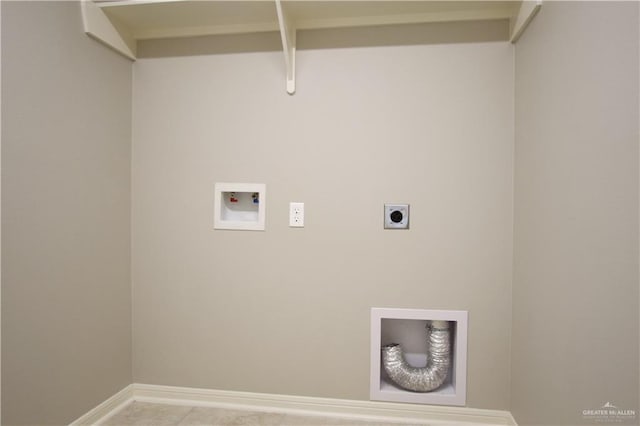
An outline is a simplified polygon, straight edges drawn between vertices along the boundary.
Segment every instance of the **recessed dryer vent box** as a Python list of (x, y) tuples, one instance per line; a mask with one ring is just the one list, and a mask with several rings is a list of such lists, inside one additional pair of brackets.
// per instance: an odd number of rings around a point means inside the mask
[(265, 230), (266, 191), (266, 184), (234, 183), (215, 183), (215, 189), (214, 212), (214, 229), (221, 229), (246, 230)]
[[(381, 308), (371, 308), (371, 325), (370, 396), (371, 400), (439, 405), (465, 406), (466, 402), (467, 338), (467, 311), (457, 311)], [(448, 321), (451, 332), (451, 367), (445, 382), (438, 388), (429, 392), (416, 392), (402, 389), (389, 378), (384, 370), (381, 357), (381, 346), (397, 342), (402, 346), (406, 362), (412, 366), (420, 368), (426, 366), (428, 341), (425, 327), (433, 320)]]

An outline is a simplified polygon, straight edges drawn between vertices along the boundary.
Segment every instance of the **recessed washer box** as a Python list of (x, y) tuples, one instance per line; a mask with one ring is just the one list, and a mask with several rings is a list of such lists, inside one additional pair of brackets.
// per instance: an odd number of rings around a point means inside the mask
[[(464, 406), (466, 402), (467, 338), (467, 311), (432, 310), (387, 308), (371, 308), (371, 319), (370, 400), (427, 404)], [(451, 351), (452, 357), (451, 368), (447, 378), (441, 387), (429, 392), (416, 392), (406, 390), (393, 383), (384, 370), (381, 358), (381, 346), (396, 342), (402, 346), (407, 363), (415, 367), (424, 367), (426, 363), (427, 336), (426, 327), (431, 320), (449, 321), (451, 331)]]
[(265, 230), (266, 195), (266, 184), (240, 183), (215, 183), (214, 206), (214, 229), (221, 229), (244, 230)]

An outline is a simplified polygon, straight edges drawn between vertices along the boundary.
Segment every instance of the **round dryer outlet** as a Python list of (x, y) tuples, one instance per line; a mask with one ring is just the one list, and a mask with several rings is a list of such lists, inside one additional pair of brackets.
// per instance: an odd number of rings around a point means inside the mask
[(384, 229), (409, 229), (409, 204), (384, 204)]

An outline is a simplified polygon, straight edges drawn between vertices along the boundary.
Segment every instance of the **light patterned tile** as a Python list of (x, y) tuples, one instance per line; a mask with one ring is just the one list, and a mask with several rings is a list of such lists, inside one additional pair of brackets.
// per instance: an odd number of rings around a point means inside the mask
[[(385, 422), (379, 422), (331, 417), (294, 415), (205, 407), (193, 407), (137, 402), (133, 402), (101, 425), (106, 426), (392, 426), (401, 425), (401, 423)], [(421, 426), (404, 424), (403, 426)]]
[(341, 419), (329, 417), (301, 416), (302, 415), (287, 415), (283, 420), (281, 425), (284, 426), (337, 426), (344, 425), (345, 419)]
[(133, 402), (117, 413), (101, 425), (108, 426), (177, 426), (193, 408), (188, 406), (179, 406), (138, 402)]
[(424, 425), (413, 425), (388, 422), (377, 422), (365, 420), (360, 420), (332, 417), (320, 417), (312, 416), (288, 415), (282, 421), (281, 426), (396, 426), (426, 426)]
[(195, 407), (179, 424), (179, 426), (279, 426), (285, 415), (277, 413), (268, 413), (249, 411), (202, 407)]

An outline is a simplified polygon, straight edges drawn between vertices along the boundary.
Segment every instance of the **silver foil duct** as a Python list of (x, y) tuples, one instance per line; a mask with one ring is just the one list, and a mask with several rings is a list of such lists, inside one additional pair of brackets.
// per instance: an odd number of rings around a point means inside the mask
[(441, 386), (447, 377), (450, 367), (450, 336), (449, 323), (445, 321), (432, 321), (430, 326), (427, 326), (427, 336), (429, 343), (427, 354), (427, 366), (420, 368), (410, 366), (404, 358), (402, 349), (399, 344), (394, 343), (382, 346), (382, 362), (385, 371), (392, 381), (404, 389), (420, 392), (426, 392), (434, 390)]

